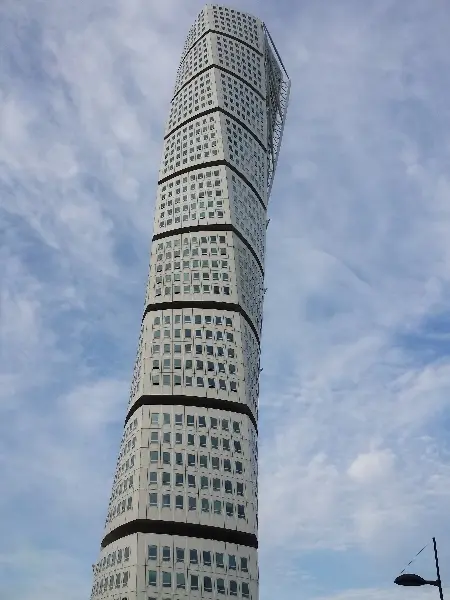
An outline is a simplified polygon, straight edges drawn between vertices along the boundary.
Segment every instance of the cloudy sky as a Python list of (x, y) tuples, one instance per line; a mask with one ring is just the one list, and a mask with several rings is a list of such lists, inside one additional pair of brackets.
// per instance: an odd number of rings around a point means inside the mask
[[(444, 584), (450, 584), (450, 235), (450, 79), (449, 4), (447, 0), (242, 0), (238, 7), (260, 16), (270, 28), (292, 80), (291, 105), (269, 212), (261, 404), (260, 549), (261, 599), (380, 600), (430, 600), (437, 590), (396, 588), (391, 581), (434, 534), (440, 543)], [(90, 595), (92, 562), (96, 562), (126, 406), (143, 304), (156, 184), (164, 126), (184, 38), (204, 0), (2, 0), (0, 7), (0, 556), (0, 598), (11, 600), (82, 600)], [(432, 548), (428, 546), (411, 568), (433, 578)]]

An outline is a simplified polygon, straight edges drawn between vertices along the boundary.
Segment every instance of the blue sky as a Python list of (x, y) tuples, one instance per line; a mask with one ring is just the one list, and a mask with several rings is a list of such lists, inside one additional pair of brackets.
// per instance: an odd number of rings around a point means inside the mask
[[(450, 143), (450, 44), (448, 37), (450, 6), (446, 0), (302, 0), (243, 0), (239, 6), (266, 21), (292, 79), (291, 102), (280, 161), (270, 204), (260, 408), (260, 546), (261, 600), (297, 598), (328, 600), (428, 600), (437, 590), (396, 588), (391, 580), (434, 534), (440, 543), (444, 584), (450, 584), (450, 442)], [(125, 411), (142, 310), (163, 130), (185, 34), (204, 3), (196, 0), (39, 0), (3, 0), (0, 9), (0, 308), (0, 598), (11, 600), (76, 600), (90, 596), (91, 564), (96, 560)], [(433, 578), (433, 552), (428, 546), (413, 568)]]

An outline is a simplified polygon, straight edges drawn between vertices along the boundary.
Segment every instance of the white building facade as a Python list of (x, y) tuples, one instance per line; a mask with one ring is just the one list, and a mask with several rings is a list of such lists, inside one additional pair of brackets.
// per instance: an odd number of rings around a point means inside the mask
[(252, 16), (218, 5), (206, 5), (191, 27), (183, 50), (164, 139), (163, 156), (159, 176), (149, 274), (139, 342), (130, 395), (99, 559), (94, 567), (93, 600), (163, 600), (201, 598), (233, 598), (258, 600), (257, 532), (258, 528), (258, 451), (257, 434), (261, 328), (264, 293), (264, 265), (267, 206), (281, 142), (288, 101), (290, 82), (264, 23)]

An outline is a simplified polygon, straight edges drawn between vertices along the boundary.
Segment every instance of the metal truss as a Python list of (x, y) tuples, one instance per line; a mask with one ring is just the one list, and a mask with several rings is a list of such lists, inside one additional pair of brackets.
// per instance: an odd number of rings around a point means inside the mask
[(283, 134), (289, 100), (291, 83), (289, 77), (267, 27), (263, 23), (263, 28), (265, 35), (265, 67), (267, 91), (266, 102), (268, 133), (268, 151), (269, 155), (268, 168), (267, 189), (268, 199), (269, 199), (277, 165)]

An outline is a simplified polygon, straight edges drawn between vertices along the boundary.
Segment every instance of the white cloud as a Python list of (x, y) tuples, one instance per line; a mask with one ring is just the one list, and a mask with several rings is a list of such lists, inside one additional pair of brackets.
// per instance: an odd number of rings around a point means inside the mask
[(390, 474), (394, 464), (395, 458), (391, 451), (384, 450), (374, 450), (370, 452), (359, 454), (349, 467), (348, 472), (350, 477), (364, 484), (375, 484)]

